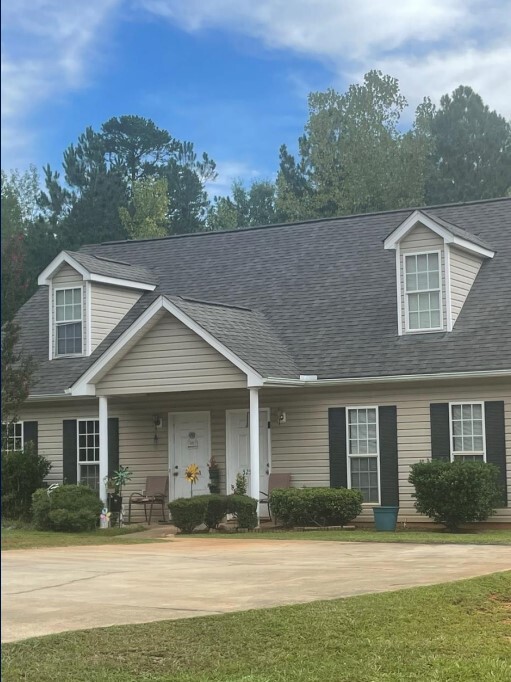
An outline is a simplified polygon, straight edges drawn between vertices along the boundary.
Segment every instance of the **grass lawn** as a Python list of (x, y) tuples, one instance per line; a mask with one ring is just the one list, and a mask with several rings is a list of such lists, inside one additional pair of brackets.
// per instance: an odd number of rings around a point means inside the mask
[(338, 682), (405, 681), (430, 682), (509, 681), (511, 665), (511, 576), (511, 572), (441, 585), (293, 606), (132, 626), (121, 626), (49, 636), (3, 646), (2, 667), (4, 681), (49, 682), (54, 680), (80, 682), (129, 682), (138, 680), (185, 682), (319, 682), (330, 680)]
[(141, 525), (127, 528), (112, 528), (81, 533), (64, 533), (48, 531), (39, 531), (26, 527), (2, 527), (1, 534), (1, 550), (37, 548), (42, 547), (58, 547), (74, 545), (94, 545), (120, 543), (145, 543), (153, 540), (129, 536), (144, 529)]
[(195, 534), (185, 537), (203, 537), (228, 539), (301, 540), (321, 540), (351, 542), (411, 543), (428, 544), (486, 544), (511, 545), (511, 530), (492, 530), (456, 533), (448, 533), (442, 530), (425, 531), (419, 530), (398, 530), (394, 532), (379, 532), (369, 529), (356, 529), (358, 530), (323, 531), (319, 530), (309, 531), (279, 531), (236, 533), (225, 533)]

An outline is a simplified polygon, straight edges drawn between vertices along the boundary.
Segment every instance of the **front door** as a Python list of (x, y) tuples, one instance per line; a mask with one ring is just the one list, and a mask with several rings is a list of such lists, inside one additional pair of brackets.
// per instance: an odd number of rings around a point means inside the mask
[(191, 464), (195, 464), (199, 467), (201, 474), (197, 483), (193, 485), (193, 496), (209, 493), (208, 485), (209, 477), (207, 464), (210, 457), (211, 448), (210, 439), (210, 412), (188, 412), (186, 413), (169, 413), (169, 450), (170, 498), (174, 499), (184, 497), (189, 499), (191, 492), (191, 487), (185, 478), (185, 470)]
[[(232, 493), (231, 486), (235, 484), (237, 474), (245, 472), (247, 479), (247, 493), (250, 494), (250, 446), (249, 423), (249, 412), (245, 410), (231, 410), (226, 412), (226, 429), (227, 443), (226, 462), (227, 494)], [(271, 467), (270, 452), (270, 410), (266, 408), (259, 411), (260, 472), (260, 492), (268, 493), (268, 479)]]

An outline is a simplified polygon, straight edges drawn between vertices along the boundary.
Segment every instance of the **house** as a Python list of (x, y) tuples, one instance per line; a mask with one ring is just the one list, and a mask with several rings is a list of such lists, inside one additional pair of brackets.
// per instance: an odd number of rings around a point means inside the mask
[[(106, 476), (121, 463), (134, 473), (126, 493), (142, 489), (147, 475), (170, 475), (170, 498), (190, 495), (183, 471), (192, 462), (203, 472), (195, 491), (207, 493), (207, 462), (213, 455), (221, 468), (222, 487), (229, 492), (238, 471), (248, 471), (251, 494), (265, 489), (270, 471), (291, 474), (293, 486), (344, 486), (360, 488), (365, 498), (363, 518), (370, 518), (372, 505), (400, 505), (400, 520), (427, 520), (415, 514), (408, 476), (411, 463), (430, 458), (483, 460), (497, 464), (505, 491), (511, 487), (511, 198), (411, 210), (401, 210), (240, 230), (90, 245), (77, 252), (61, 252), (39, 276), (39, 289), (18, 313), (23, 346), (40, 362), (31, 394), (18, 423), (9, 427), (10, 448), (32, 439), (53, 465), (50, 481), (84, 482), (98, 489), (104, 499)], [(511, 522), (506, 493), (494, 521)]]

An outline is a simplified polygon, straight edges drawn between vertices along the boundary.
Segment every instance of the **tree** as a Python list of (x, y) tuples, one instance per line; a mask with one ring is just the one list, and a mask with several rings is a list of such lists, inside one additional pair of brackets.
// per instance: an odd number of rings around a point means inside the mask
[(232, 185), (230, 197), (214, 197), (214, 202), (208, 217), (208, 228), (212, 230), (227, 229), (233, 229), (241, 227), (270, 224), (278, 222), (276, 207), (276, 187), (270, 180), (254, 181), (247, 189), (240, 180), (235, 180)]
[(14, 321), (8, 321), (3, 328), (1, 346), (2, 356), (1, 360), (2, 378), (1, 396), (2, 400), (2, 423), (10, 423), (18, 420), (20, 408), (29, 395), (31, 379), (36, 368), (36, 364), (32, 357), (23, 352), (20, 342), (20, 332), (19, 325)]
[(371, 71), (365, 75), (363, 83), (351, 85), (345, 93), (341, 94), (333, 90), (311, 93), (309, 97), (309, 118), (305, 127), (305, 133), (299, 140), (299, 162), (282, 147), (278, 185), (277, 209), (291, 219), (383, 210), (419, 204), (423, 202), (427, 146), (421, 128), (414, 128), (406, 133), (401, 133), (399, 127), (401, 116), (407, 105), (406, 98), (400, 93), (398, 81), (377, 71)]
[(167, 234), (166, 227), (168, 220), (168, 191), (166, 178), (158, 179), (152, 177), (135, 180), (133, 187), (132, 205), (129, 209), (123, 206), (119, 208), (120, 218), (125, 230), (130, 237), (136, 239), (162, 237)]
[(438, 110), (434, 111), (431, 120), (431, 134), (434, 145), (431, 155), (431, 164), (426, 190), (426, 203), (441, 203), (492, 198), (506, 195), (511, 187), (511, 123), (485, 105), (481, 97), (469, 87), (460, 85), (450, 96), (446, 94), (441, 98)]

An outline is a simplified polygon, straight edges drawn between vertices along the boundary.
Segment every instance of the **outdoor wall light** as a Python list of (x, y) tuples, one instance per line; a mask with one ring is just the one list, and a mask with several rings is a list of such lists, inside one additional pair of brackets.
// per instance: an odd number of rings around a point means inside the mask
[(158, 444), (158, 431), (162, 426), (162, 419), (158, 414), (153, 415), (154, 433), (154, 444)]

